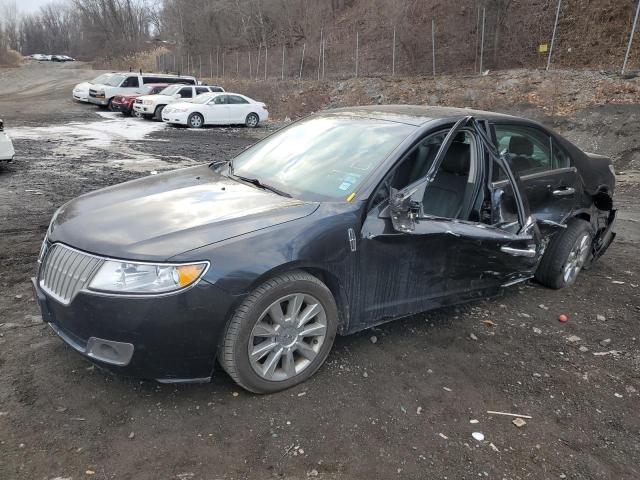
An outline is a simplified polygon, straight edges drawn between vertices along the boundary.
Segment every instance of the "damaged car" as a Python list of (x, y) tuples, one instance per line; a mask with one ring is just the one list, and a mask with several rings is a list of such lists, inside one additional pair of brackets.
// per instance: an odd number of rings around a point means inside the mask
[(581, 271), (604, 253), (615, 237), (614, 174), (609, 159), (583, 152), (559, 135), (537, 123), (512, 116), (463, 109), (404, 106), (375, 106), (331, 110), (311, 115), (268, 136), (232, 159), (147, 177), (90, 193), (68, 202), (55, 212), (42, 247), (34, 287), (44, 321), (68, 344), (95, 364), (121, 374), (170, 382), (198, 382), (210, 380), (216, 361), (240, 385), (251, 392), (268, 393), (290, 388), (312, 376), (327, 358), (336, 334), (350, 334), (393, 319), (444, 306), (499, 294), (505, 287), (533, 278), (551, 289), (573, 285)]

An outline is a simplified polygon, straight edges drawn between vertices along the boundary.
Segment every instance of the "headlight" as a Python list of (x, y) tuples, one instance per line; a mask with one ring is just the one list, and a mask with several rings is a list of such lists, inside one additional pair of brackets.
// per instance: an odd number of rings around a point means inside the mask
[(149, 105), (153, 103), (153, 101), (148, 99), (144, 99), (143, 101), (142, 99), (142, 104), (147, 105)]
[(165, 293), (179, 290), (193, 284), (202, 276), (208, 265), (207, 263), (199, 263), (184, 265), (159, 265), (110, 260), (106, 260), (94, 276), (89, 285), (89, 290), (114, 293), (146, 294)]

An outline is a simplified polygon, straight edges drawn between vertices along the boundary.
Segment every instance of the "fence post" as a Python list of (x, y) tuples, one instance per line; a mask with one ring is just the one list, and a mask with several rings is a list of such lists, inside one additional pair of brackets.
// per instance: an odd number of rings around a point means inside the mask
[(199, 77), (201, 80), (202, 76), (202, 64), (201, 55), (199, 55)]
[(249, 74), (249, 78), (251, 81), (252, 75), (252, 71), (251, 58), (250, 49), (248, 52)]
[(358, 75), (358, 69), (359, 65), (358, 65), (359, 45), (359, 32), (356, 31), (356, 43), (355, 62), (355, 76), (357, 79)]
[(212, 54), (210, 51), (209, 55), (209, 59), (210, 73), (210, 77), (213, 78), (213, 69), (212, 58)]
[(175, 74), (176, 68), (176, 57), (174, 53), (173, 56), (173, 70)]
[(319, 52), (318, 59), (317, 78), (318, 82), (320, 79), (321, 69), (322, 51), (323, 33), (323, 29), (321, 27), (320, 35)]
[(302, 77), (304, 59), (304, 55), (306, 46), (306, 43), (303, 43), (303, 46), (301, 60), (299, 78), (300, 81)]
[(325, 55), (326, 39), (323, 39), (322, 48), (322, 78), (324, 81), (325, 75)]
[(396, 39), (396, 28), (394, 25), (393, 32), (392, 52), (392, 76), (395, 76), (395, 59), (396, 51), (395, 53)]
[(477, 70), (478, 64), (478, 44), (479, 40), (480, 20), (480, 7), (478, 6), (477, 12), (477, 16), (475, 36), (475, 41), (474, 62), (474, 72), (478, 71)]
[(486, 8), (483, 8), (482, 13), (482, 24), (481, 35), (480, 52), (479, 71), (480, 75), (482, 75), (483, 63), (483, 56), (484, 42), (485, 26), (486, 12)]
[(553, 49), (555, 41), (556, 32), (559, 16), (561, 5), (561, 0), (558, 0), (557, 8), (552, 36), (546, 69), (548, 71), (550, 67)]
[(222, 54), (222, 76), (224, 79), (225, 73), (225, 53), (223, 49)]
[(284, 80), (284, 74), (285, 56), (285, 46), (283, 43), (282, 56), (281, 75), (281, 79)]
[(216, 77), (217, 77), (221, 76), (218, 74), (220, 73), (219, 68), (219, 46), (217, 46), (216, 53)]
[(638, 18), (640, 11), (640, 0), (639, 0), (634, 19), (630, 36), (626, 52), (622, 69), (621, 74), (624, 75), (627, 65), (628, 59), (630, 52), (632, 44)]
[(260, 67), (261, 49), (261, 44), (259, 44), (259, 48), (257, 56), (257, 60), (256, 71), (255, 80), (258, 80), (259, 78)]
[(236, 49), (236, 78), (239, 78), (239, 53)]
[(436, 68), (435, 47), (435, 21), (436, 20), (432, 19), (432, 49), (432, 68), (433, 76), (435, 79), (436, 73)]
[(266, 43), (265, 44), (265, 57), (264, 74), (264, 78), (266, 81), (267, 77), (267, 72), (268, 54), (268, 47)]

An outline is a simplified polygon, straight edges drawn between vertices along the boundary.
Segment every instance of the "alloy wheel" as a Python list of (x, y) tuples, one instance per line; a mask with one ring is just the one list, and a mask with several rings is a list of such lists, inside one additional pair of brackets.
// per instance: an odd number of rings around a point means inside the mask
[(564, 265), (563, 274), (564, 281), (568, 284), (573, 283), (576, 279), (578, 274), (586, 262), (589, 253), (591, 241), (589, 233), (585, 233), (577, 239)]
[(280, 298), (271, 304), (261, 315), (253, 328), (249, 338), (248, 348), (249, 362), (255, 373), (265, 380), (274, 381), (284, 381), (298, 375), (308, 367), (318, 355), (324, 342), (327, 331), (327, 318), (325, 310), (321, 303), (311, 295), (303, 293), (295, 293)]

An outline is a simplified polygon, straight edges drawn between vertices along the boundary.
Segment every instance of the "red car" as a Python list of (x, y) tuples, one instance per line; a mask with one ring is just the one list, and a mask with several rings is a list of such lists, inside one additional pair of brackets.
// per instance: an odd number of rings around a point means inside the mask
[(153, 95), (158, 93), (168, 86), (170, 84), (162, 83), (155, 84), (147, 84), (143, 86), (140, 93), (125, 95), (115, 95), (111, 103), (112, 110), (121, 112), (124, 116), (131, 116), (133, 112), (133, 104), (136, 98), (143, 95)]

